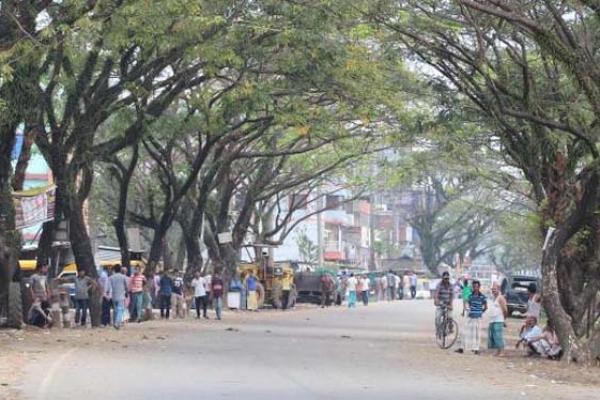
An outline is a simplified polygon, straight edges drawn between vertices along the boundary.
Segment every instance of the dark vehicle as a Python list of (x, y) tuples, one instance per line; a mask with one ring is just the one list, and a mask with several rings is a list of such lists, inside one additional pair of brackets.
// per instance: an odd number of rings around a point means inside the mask
[(511, 275), (503, 278), (501, 282), (501, 292), (505, 297), (507, 302), (508, 314), (510, 316), (516, 311), (524, 314), (527, 310), (527, 305), (529, 296), (528, 289), (529, 285), (533, 283), (537, 288), (537, 292), (540, 293), (541, 283), (539, 278), (534, 276), (516, 275)]
[(306, 271), (294, 273), (294, 283), (296, 287), (297, 295), (296, 301), (299, 303), (305, 303), (320, 304), (322, 297), (321, 286), (320, 282), (322, 273)]

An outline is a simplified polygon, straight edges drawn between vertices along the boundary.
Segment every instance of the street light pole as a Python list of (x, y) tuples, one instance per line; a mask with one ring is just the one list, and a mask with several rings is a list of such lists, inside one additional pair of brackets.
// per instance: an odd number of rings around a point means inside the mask
[(322, 193), (321, 186), (318, 186), (317, 191), (317, 212), (317, 238), (318, 246), (317, 244), (318, 256), (318, 263), (319, 267), (324, 268), (324, 244), (323, 231), (322, 208), (323, 210), (322, 201)]

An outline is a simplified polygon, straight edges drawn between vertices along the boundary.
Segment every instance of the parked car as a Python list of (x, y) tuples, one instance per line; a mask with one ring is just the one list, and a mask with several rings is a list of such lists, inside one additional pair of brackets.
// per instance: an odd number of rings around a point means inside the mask
[(526, 313), (528, 300), (529, 296), (528, 292), (528, 288), (532, 283), (536, 285), (539, 294), (541, 291), (540, 279), (534, 276), (516, 275), (510, 275), (503, 278), (500, 285), (501, 293), (505, 296), (507, 303), (509, 317), (516, 311), (522, 314)]

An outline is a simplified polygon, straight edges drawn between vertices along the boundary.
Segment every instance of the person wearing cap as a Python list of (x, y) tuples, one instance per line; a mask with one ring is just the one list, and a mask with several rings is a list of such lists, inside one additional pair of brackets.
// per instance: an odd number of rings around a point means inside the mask
[[(442, 281), (437, 285), (434, 296), (434, 303), (436, 307), (436, 312), (435, 321), (436, 331), (439, 324), (441, 320), (444, 308), (448, 308), (448, 318), (452, 321), (452, 309), (453, 299), (454, 295), (453, 288), (450, 282), (450, 276), (447, 271), (442, 274)], [(450, 327), (454, 326), (450, 322)]]

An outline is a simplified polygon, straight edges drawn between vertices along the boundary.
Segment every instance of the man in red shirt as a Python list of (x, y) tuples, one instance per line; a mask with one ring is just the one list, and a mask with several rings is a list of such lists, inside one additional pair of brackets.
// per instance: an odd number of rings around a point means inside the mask
[(217, 319), (221, 321), (222, 301), (223, 294), (224, 288), (224, 284), (218, 273), (215, 273), (212, 278), (211, 285), (211, 295), (214, 300), (214, 306), (216, 313)]
[(146, 278), (141, 272), (140, 267), (136, 267), (134, 275), (131, 282), (131, 286), (132, 300), (134, 304), (135, 316), (138, 323), (141, 322), (144, 284), (146, 283)]

